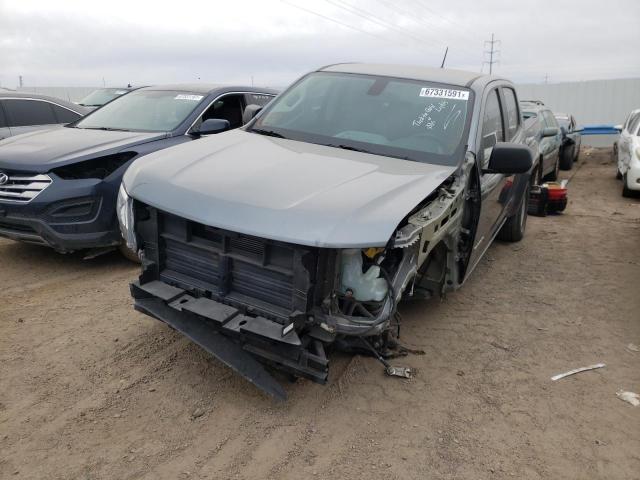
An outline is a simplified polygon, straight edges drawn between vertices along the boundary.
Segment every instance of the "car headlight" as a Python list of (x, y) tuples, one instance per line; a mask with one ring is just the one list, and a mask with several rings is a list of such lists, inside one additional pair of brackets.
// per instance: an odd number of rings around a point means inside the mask
[(128, 248), (135, 252), (138, 250), (134, 227), (134, 222), (133, 199), (128, 196), (123, 184), (121, 183), (117, 199), (117, 215), (121, 233), (125, 241)]

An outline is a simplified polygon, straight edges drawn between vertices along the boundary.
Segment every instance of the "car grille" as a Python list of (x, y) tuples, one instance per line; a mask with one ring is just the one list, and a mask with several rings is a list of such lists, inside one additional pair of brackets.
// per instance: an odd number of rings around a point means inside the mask
[(47, 174), (10, 173), (0, 172), (0, 181), (4, 181), (0, 186), (0, 201), (5, 202), (27, 203), (35, 198), (46, 188), (51, 184), (52, 180)]
[(311, 248), (273, 241), (206, 226), (165, 213), (160, 213), (158, 221), (160, 280), (185, 288), (197, 290), (216, 299), (223, 299), (227, 303), (257, 311), (276, 320), (288, 318), (292, 311), (298, 309), (305, 311), (310, 294), (311, 283), (310, 279), (311, 273), (303, 267), (303, 263), (311, 270), (315, 269), (315, 251)]

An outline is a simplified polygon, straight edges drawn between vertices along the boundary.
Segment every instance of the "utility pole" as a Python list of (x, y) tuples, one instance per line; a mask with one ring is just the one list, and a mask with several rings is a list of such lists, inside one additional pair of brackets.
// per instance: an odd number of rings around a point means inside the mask
[[(492, 74), (493, 65), (499, 63), (499, 60), (497, 60), (497, 55), (501, 52), (495, 48), (500, 45), (501, 41), (494, 38), (494, 34), (492, 33), (491, 39), (484, 42), (485, 48), (484, 54), (489, 56), (489, 61), (483, 61), (483, 65), (488, 63), (489, 67), (489, 74)], [(486, 48), (490, 48), (487, 51)]]
[(22, 88), (23, 86), (23, 76), (21, 75), (19, 75), (19, 87)]
[(544, 83), (547, 84), (548, 84), (549, 76), (548, 72), (546, 75), (545, 73)]

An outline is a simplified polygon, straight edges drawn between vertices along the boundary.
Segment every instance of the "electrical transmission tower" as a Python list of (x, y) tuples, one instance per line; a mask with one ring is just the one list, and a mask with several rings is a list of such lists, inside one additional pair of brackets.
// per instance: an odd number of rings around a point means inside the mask
[[(489, 60), (483, 60), (483, 66), (488, 63), (489, 67), (489, 73), (492, 74), (493, 65), (499, 63), (499, 60), (497, 58), (501, 51), (495, 48), (500, 45), (501, 41), (494, 38), (494, 34), (492, 33), (491, 39), (484, 42), (485, 48), (484, 54), (489, 56)], [(490, 48), (487, 50), (485, 49)]]

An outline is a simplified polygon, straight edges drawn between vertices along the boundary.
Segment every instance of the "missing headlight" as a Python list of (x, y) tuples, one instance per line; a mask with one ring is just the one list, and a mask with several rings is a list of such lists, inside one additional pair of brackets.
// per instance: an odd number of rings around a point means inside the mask
[(64, 166), (53, 170), (52, 172), (62, 179), (68, 180), (93, 178), (100, 179), (104, 179), (117, 170), (138, 154), (135, 152), (123, 152), (117, 154), (109, 155)]

